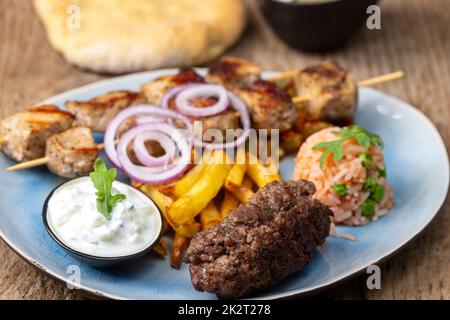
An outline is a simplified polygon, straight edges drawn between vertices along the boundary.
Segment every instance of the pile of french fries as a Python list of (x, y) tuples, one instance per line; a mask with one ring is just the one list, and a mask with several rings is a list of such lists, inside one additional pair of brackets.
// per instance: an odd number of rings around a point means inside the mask
[[(175, 235), (171, 255), (170, 263), (173, 268), (179, 269), (190, 240), (199, 232), (220, 223), (227, 215), (231, 211), (238, 207), (242, 203), (246, 203), (256, 191), (271, 182), (281, 180), (277, 169), (273, 163), (263, 163), (255, 156), (241, 149), (237, 153), (235, 159), (231, 159), (224, 151), (216, 150), (207, 154), (183, 176), (175, 182), (168, 185), (135, 185), (150, 198), (154, 201), (159, 208), (164, 218), (164, 234), (168, 234), (173, 230)], [(163, 238), (153, 250), (163, 256), (169, 255), (165, 240)]]

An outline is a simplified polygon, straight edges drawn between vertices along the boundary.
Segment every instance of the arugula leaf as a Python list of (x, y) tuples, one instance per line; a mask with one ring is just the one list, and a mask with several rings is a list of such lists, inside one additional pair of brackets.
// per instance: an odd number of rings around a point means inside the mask
[(355, 139), (363, 148), (367, 149), (371, 146), (378, 146), (382, 147), (383, 143), (381, 138), (376, 134), (369, 133), (367, 130), (357, 125), (351, 125), (353, 126), (346, 127), (341, 130), (332, 132), (336, 135), (341, 137), (340, 139), (333, 141), (329, 141), (320, 143), (313, 147), (313, 150), (324, 150), (320, 158), (320, 166), (322, 169), (328, 156), (332, 154), (335, 161), (341, 160), (343, 157), (343, 151), (342, 143), (350, 139)]
[(121, 194), (112, 195), (112, 184), (116, 177), (117, 173), (116, 169), (113, 168), (108, 170), (104, 162), (101, 158), (97, 158), (94, 165), (94, 172), (91, 173), (90, 176), (95, 188), (98, 190), (96, 194), (97, 197), (96, 202), (97, 210), (108, 220), (112, 219), (110, 214), (112, 211), (114, 206), (119, 202), (125, 199), (127, 197), (125, 195)]

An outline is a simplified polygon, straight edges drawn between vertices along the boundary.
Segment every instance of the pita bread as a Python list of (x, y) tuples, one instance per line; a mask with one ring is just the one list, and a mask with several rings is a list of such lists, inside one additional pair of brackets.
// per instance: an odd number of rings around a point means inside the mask
[(80, 67), (99, 72), (112, 73), (123, 73), (155, 68), (188, 66), (206, 63), (220, 55), (239, 38), (245, 26), (245, 4), (240, 0), (134, 0), (130, 1), (116, 0), (34, 0), (35, 7), (46, 28), (50, 42), (55, 49), (61, 52), (68, 61)]

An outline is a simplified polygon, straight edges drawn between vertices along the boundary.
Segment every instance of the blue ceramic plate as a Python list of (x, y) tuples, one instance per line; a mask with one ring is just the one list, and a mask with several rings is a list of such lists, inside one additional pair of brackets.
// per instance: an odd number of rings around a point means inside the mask
[[(362, 88), (360, 92), (359, 108), (356, 118), (358, 123), (381, 135), (386, 144), (384, 149), (389, 179), (395, 194), (395, 206), (388, 215), (364, 227), (339, 227), (338, 232), (345, 231), (354, 234), (358, 241), (351, 241), (330, 237), (311, 262), (304, 270), (292, 276), (277, 286), (254, 297), (268, 299), (310, 294), (358, 273), (370, 265), (385, 259), (403, 247), (423, 230), (438, 212), (446, 197), (449, 183), (449, 165), (447, 153), (441, 137), (433, 125), (424, 115), (408, 104), (372, 89)], [(64, 281), (72, 281), (73, 265), (79, 266), (81, 273), (81, 289), (106, 297), (122, 299), (215, 299), (213, 294), (196, 292), (191, 286), (187, 265), (183, 265), (180, 271), (170, 268), (168, 261), (149, 255), (128, 266), (105, 270), (92, 268), (71, 257), (52, 240), (43, 227), (41, 214), (42, 206), (47, 195), (55, 186), (64, 180), (49, 173), (45, 167), (18, 172), (7, 172), (5, 168), (14, 163), (0, 155), (0, 236), (22, 257), (47, 273)], [(84, 100), (116, 89), (138, 89), (139, 85), (157, 76), (175, 72), (175, 70), (162, 70), (131, 75), (103, 81), (61, 94), (44, 102), (62, 106), (66, 100)], [(280, 168), (284, 179), (292, 178), (293, 157), (283, 160)]]

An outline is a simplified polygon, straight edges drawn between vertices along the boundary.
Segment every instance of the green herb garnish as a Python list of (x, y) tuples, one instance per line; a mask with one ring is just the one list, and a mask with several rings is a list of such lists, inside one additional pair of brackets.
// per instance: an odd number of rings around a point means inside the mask
[(382, 147), (383, 143), (381, 138), (376, 134), (369, 133), (367, 130), (357, 125), (353, 125), (334, 132), (332, 132), (336, 135), (341, 137), (340, 139), (333, 141), (329, 141), (320, 143), (313, 147), (313, 150), (324, 150), (320, 158), (320, 166), (322, 169), (328, 156), (332, 154), (335, 161), (342, 160), (344, 153), (342, 143), (350, 139), (355, 139), (363, 147), (367, 149), (371, 146), (378, 146)]
[(364, 183), (363, 189), (367, 192), (371, 192), (373, 189), (377, 184), (377, 183), (376, 179), (372, 177), (368, 177)]
[(375, 211), (375, 202), (373, 201), (374, 200), (368, 199), (364, 201), (364, 203), (360, 206), (362, 215), (366, 217), (372, 217)]
[(384, 188), (382, 185), (378, 184), (375, 186), (374, 186), (371, 192), (370, 199), (371, 199), (378, 203), (379, 202), (383, 199), (384, 195)]
[(90, 173), (90, 177), (95, 187), (98, 191), (96, 194), (97, 198), (96, 203), (97, 210), (108, 220), (112, 219), (110, 213), (111, 213), (115, 204), (125, 199), (127, 197), (123, 194), (118, 194), (112, 195), (112, 184), (116, 177), (117, 173), (116, 169), (113, 168), (108, 170), (104, 162), (101, 158), (97, 158), (94, 165), (94, 172)]
[(348, 191), (346, 186), (343, 184), (337, 184), (333, 186), (334, 192), (339, 196), (343, 196), (347, 195)]
[(369, 168), (373, 163), (373, 157), (366, 153), (361, 153), (363, 154), (360, 154), (359, 158), (361, 161), (363, 166), (367, 168)]
[(379, 202), (383, 199), (384, 195), (384, 186), (381, 186), (383, 185), (377, 183), (376, 179), (372, 177), (368, 177), (365, 182), (363, 187), (364, 191), (369, 192), (370, 194), (369, 198), (374, 201), (378, 203)]
[(377, 168), (377, 171), (379, 178), (385, 178), (387, 176), (386, 171), (386, 169), (383, 169)]

